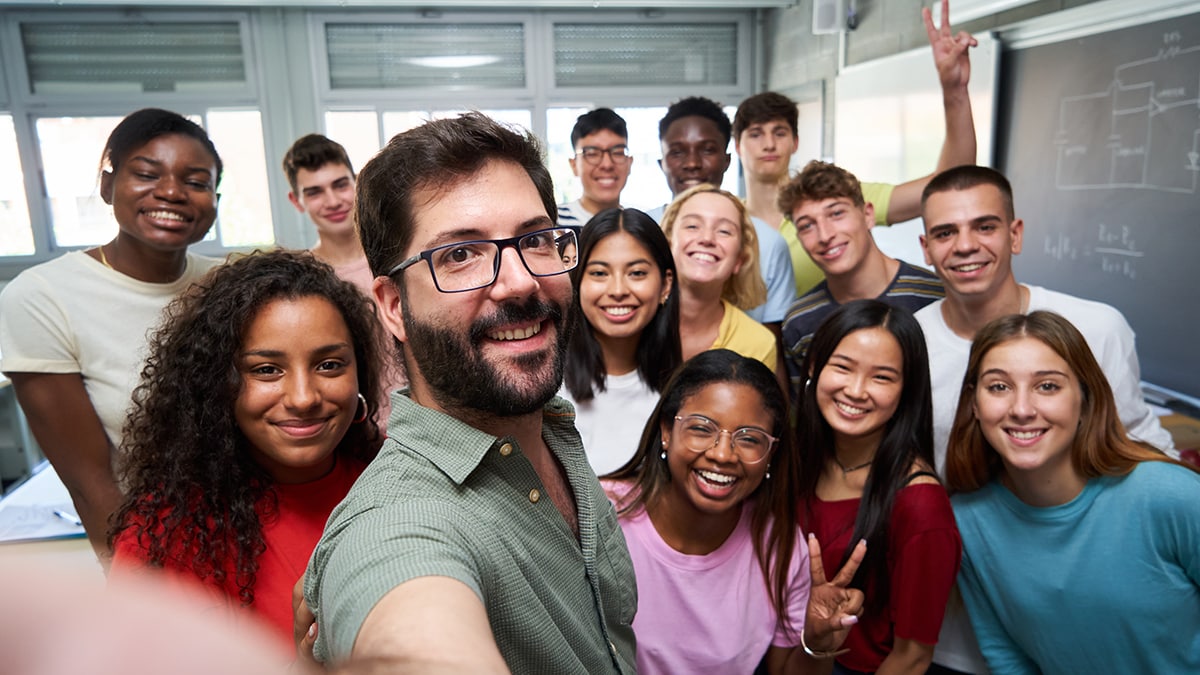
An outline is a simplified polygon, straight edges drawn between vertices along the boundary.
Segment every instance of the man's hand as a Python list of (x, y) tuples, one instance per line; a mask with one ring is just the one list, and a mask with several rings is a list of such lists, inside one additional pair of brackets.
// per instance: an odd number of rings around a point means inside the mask
[(968, 52), (969, 48), (977, 46), (978, 42), (973, 36), (963, 30), (954, 35), (950, 25), (948, 0), (942, 0), (941, 11), (941, 27), (935, 27), (930, 9), (926, 7), (921, 10), (943, 91), (966, 87), (970, 77), (970, 62)]

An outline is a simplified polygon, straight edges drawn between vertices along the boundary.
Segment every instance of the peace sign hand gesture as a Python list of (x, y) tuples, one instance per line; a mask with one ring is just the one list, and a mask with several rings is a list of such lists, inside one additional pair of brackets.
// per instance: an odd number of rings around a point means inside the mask
[(942, 0), (940, 27), (935, 27), (930, 9), (926, 7), (922, 9), (922, 15), (943, 90), (952, 90), (959, 87), (966, 87), (970, 77), (970, 64), (968, 50), (978, 44), (977, 40), (971, 35), (963, 30), (954, 35), (950, 26), (948, 0)]
[(848, 588), (866, 553), (866, 540), (860, 540), (846, 563), (831, 581), (826, 580), (820, 545), (815, 536), (809, 533), (808, 540), (811, 581), (809, 601), (806, 614), (804, 645), (812, 652), (825, 652), (827, 657), (845, 653), (850, 650), (834, 651), (844, 642), (852, 626), (857, 623), (863, 607), (864, 595), (861, 590)]

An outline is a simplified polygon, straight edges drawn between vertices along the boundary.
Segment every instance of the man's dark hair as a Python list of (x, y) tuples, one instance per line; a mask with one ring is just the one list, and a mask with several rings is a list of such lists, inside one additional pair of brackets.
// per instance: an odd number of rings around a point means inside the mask
[(542, 144), (531, 132), (503, 125), (478, 112), (469, 112), (457, 118), (434, 120), (393, 137), (383, 149), (364, 166), (358, 178), (355, 209), (356, 221), (365, 254), (374, 276), (384, 275), (402, 259), (413, 236), (415, 196), (423, 190), (447, 190), (476, 174), (491, 160), (518, 164), (530, 177), (552, 222), (556, 221), (557, 209), (552, 179), (544, 161)]
[(659, 123), (659, 137), (661, 141), (672, 123), (684, 117), (697, 116), (713, 121), (724, 138), (726, 148), (731, 138), (731, 124), (720, 104), (704, 97), (686, 97), (672, 104), (668, 109), (666, 114)]
[(795, 102), (783, 95), (775, 92), (764, 92), (745, 99), (738, 107), (732, 123), (732, 131), (735, 138), (740, 138), (742, 132), (752, 125), (765, 123), (777, 119), (783, 119), (789, 126), (793, 135), (798, 135), (798, 112)]
[(320, 134), (308, 134), (296, 140), (285, 154), (282, 165), (293, 193), (297, 192), (297, 174), (300, 169), (315, 171), (328, 164), (344, 164), (353, 175), (353, 168), (345, 148), (338, 143)]
[(571, 134), (571, 142), (573, 151), (580, 139), (602, 130), (608, 130), (624, 139), (628, 139), (627, 123), (623, 118), (610, 108), (598, 108), (578, 116)]
[(923, 211), (928, 200), (933, 194), (952, 191), (964, 191), (983, 185), (995, 186), (1000, 192), (1009, 222), (1015, 218), (1015, 213), (1012, 188), (1010, 183), (1004, 175), (992, 168), (974, 165), (961, 165), (939, 173), (925, 186), (921, 196), (921, 206)]

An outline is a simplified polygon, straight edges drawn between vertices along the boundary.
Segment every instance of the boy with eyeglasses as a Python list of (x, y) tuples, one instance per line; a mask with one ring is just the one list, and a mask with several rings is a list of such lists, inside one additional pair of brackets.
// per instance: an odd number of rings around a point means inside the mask
[(620, 195), (629, 177), (632, 161), (628, 148), (628, 134), (626, 121), (610, 108), (598, 108), (579, 116), (571, 134), (572, 147), (575, 153), (569, 160), (573, 173), (582, 181), (583, 195), (580, 199), (558, 205), (558, 224), (583, 226), (593, 216), (601, 211), (619, 206)]

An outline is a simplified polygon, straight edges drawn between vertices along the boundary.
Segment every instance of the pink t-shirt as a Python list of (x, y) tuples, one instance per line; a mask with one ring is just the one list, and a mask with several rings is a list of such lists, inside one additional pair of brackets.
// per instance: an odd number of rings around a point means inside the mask
[[(638, 592), (638, 608), (633, 625), (637, 641), (637, 668), (642, 675), (661, 673), (715, 673), (735, 675), (753, 673), (770, 646), (795, 647), (803, 630), (810, 583), (807, 549), (803, 534), (798, 531), (789, 569), (788, 613), (792, 627), (789, 633), (771, 605), (770, 594), (754, 550), (751, 527), (753, 504), (746, 502), (736, 529), (719, 548), (706, 555), (688, 555), (676, 551), (660, 538), (644, 509), (619, 519), (634, 566)], [(605, 480), (605, 490), (622, 494), (623, 486)]]

